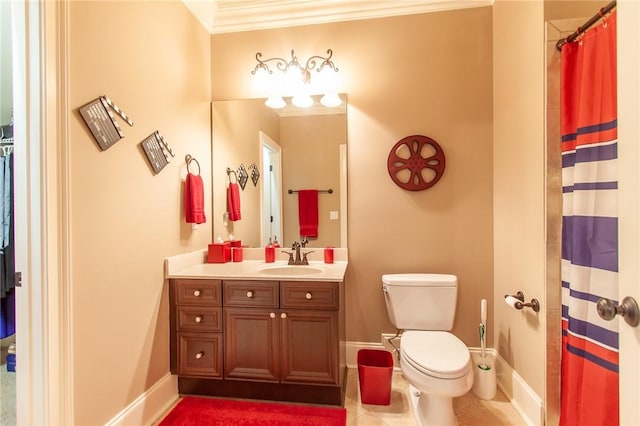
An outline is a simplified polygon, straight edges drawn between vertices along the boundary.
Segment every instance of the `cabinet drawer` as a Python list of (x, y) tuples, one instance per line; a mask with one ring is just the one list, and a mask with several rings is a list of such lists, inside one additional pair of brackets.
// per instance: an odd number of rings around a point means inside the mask
[(197, 280), (175, 280), (175, 287), (176, 304), (181, 305), (196, 305), (217, 306), (221, 306), (221, 284), (220, 280)]
[(339, 306), (339, 283), (333, 282), (280, 282), (280, 292), (281, 308), (327, 309), (328, 310), (337, 310)]
[(222, 355), (223, 357), (222, 342), (222, 333), (194, 333), (184, 332), (178, 334), (178, 374), (185, 376), (199, 376), (209, 378), (222, 378), (223, 372)]
[(224, 290), (223, 292), (224, 306), (253, 307), (264, 307), (277, 308), (279, 303), (278, 286), (278, 282), (264, 281), (250, 281), (224, 281), (223, 286)]
[(179, 306), (177, 308), (177, 331), (217, 332), (222, 332), (222, 307), (216, 307)]

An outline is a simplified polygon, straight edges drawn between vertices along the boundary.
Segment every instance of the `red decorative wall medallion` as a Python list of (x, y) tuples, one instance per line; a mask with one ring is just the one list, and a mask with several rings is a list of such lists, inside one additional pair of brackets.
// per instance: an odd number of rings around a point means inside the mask
[(412, 135), (404, 138), (397, 142), (391, 150), (388, 157), (388, 171), (391, 178), (397, 185), (404, 189), (412, 191), (418, 191), (427, 189), (436, 184), (443, 175), (445, 168), (445, 158), (443, 150), (436, 141), (428, 137), (421, 135)]

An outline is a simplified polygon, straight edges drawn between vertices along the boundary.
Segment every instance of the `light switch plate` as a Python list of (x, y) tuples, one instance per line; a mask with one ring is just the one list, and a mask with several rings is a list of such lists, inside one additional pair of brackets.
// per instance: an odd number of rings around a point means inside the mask
[(329, 219), (332, 220), (338, 220), (338, 211), (330, 211), (329, 215)]

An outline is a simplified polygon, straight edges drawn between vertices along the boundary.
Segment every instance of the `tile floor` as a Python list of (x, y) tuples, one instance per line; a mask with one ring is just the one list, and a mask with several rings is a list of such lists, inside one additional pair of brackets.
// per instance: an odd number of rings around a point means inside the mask
[[(347, 411), (347, 426), (417, 426), (412, 414), (408, 392), (409, 385), (400, 372), (393, 372), (391, 396), (391, 404), (387, 406), (361, 404), (357, 369), (349, 369), (347, 377), (347, 387), (345, 399), (345, 407)], [(457, 417), (459, 426), (500, 426), (505, 425), (516, 426), (527, 424), (517, 412), (503, 393), (498, 389), (496, 396), (493, 400), (488, 401), (479, 399), (471, 392), (464, 396), (454, 399), (454, 407)], [(153, 424), (158, 425), (162, 417)]]

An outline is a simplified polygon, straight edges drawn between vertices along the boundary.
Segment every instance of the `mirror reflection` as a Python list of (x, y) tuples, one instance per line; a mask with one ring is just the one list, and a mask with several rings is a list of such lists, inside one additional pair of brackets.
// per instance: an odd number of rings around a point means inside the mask
[[(290, 106), (277, 110), (266, 107), (264, 99), (216, 101), (212, 103), (212, 168), (214, 172), (212, 186), (213, 238), (238, 239), (245, 245), (253, 247), (265, 246), (276, 238), (281, 245), (287, 247), (304, 236), (301, 232), (299, 198), (299, 190), (318, 190), (317, 203), (318, 220), (317, 237), (309, 237), (309, 247), (346, 247), (346, 146), (347, 140), (346, 95), (342, 94), (343, 104), (337, 108), (327, 108), (316, 102), (313, 107), (303, 109)], [(249, 173), (244, 188), (240, 190), (240, 204), (241, 218), (236, 221), (229, 220), (227, 213), (227, 188), (230, 182), (236, 182), (241, 165)], [(303, 222), (309, 206), (303, 202)], [(258, 179), (251, 179), (255, 169), (259, 174)]]

